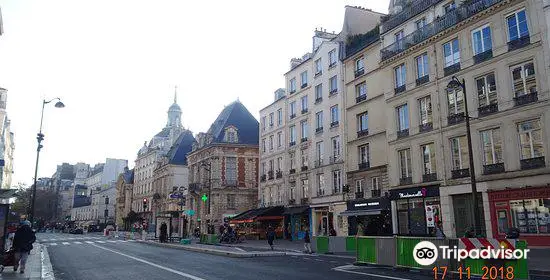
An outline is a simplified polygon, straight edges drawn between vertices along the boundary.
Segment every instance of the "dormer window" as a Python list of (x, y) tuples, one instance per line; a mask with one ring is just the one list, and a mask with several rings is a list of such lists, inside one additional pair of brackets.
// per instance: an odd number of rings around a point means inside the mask
[(236, 143), (238, 142), (238, 135), (237, 130), (236, 128), (231, 126), (232, 127), (227, 127), (225, 130), (224, 140), (225, 142)]

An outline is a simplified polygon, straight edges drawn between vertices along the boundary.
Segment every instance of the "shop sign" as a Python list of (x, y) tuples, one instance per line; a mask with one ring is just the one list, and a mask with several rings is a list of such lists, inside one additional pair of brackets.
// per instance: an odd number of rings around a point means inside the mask
[(417, 188), (412, 188), (397, 190), (390, 190), (390, 197), (395, 200), (396, 199), (404, 199), (422, 197), (428, 197), (439, 196), (439, 187), (415, 187)]
[(509, 190), (493, 192), (489, 192), (489, 200), (512, 200), (516, 199), (535, 198), (546, 198), (550, 197), (550, 188), (537, 188), (527, 189), (523, 189)]
[(390, 207), (390, 203), (388, 199), (386, 198), (378, 198), (374, 199), (365, 199), (352, 201), (348, 201), (347, 206), (347, 210), (380, 210), (389, 209)]

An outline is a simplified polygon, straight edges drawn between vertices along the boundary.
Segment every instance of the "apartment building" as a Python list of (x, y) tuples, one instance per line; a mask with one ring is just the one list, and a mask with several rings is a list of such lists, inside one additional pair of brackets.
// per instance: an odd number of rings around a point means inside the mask
[[(383, 18), (380, 28), (382, 42), (380, 69), (382, 76), (393, 78), (380, 80), (387, 107), (388, 173), (394, 233), (408, 235), (429, 235), (438, 221), (442, 221), (446, 236), (461, 236), (473, 223), (471, 184), (465, 120), (468, 115), (471, 119), (472, 150), (479, 200), (478, 204), (482, 229), (488, 237), (503, 237), (508, 228), (517, 227), (530, 245), (550, 245), (549, 217), (550, 199), (548, 150), (550, 111), (548, 105), (548, 30), (546, 24), (539, 24), (544, 18), (543, 2), (534, 0), (478, 0), (466, 1), (418, 0), (406, 4), (398, 0), (390, 10), (394, 13)], [(465, 90), (447, 87), (454, 77), (465, 85)], [(465, 99), (470, 110), (465, 111)]]

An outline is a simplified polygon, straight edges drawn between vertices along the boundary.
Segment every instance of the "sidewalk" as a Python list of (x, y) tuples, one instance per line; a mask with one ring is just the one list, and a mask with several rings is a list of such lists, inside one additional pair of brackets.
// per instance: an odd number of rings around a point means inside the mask
[[(292, 241), (280, 239), (274, 240), (274, 250), (278, 251), (300, 253), (305, 253), (304, 243), (303, 240)], [(233, 244), (220, 244), (220, 246), (233, 247), (241, 248), (245, 249), (266, 250), (271, 250), (271, 249), (266, 240), (246, 240), (241, 243)], [(354, 252), (350, 253), (335, 253), (326, 256), (335, 256), (353, 259), (355, 259), (355, 253)]]
[(154, 246), (161, 247), (177, 249), (189, 251), (198, 252), (222, 256), (241, 258), (263, 257), (278, 256), (283, 256), (287, 254), (285, 252), (277, 251), (247, 251), (237, 248), (233, 248), (224, 246), (212, 245), (200, 244), (196, 243), (193, 239), (193, 243), (188, 245), (182, 245), (178, 243), (160, 243), (156, 241), (151, 240), (145, 241), (140, 240), (136, 240), (137, 242)]
[[(1, 275), (0, 279), (30, 279), (34, 280), (43, 279), (54, 279), (52, 278), (42, 278), (42, 251), (44, 247), (41, 244), (35, 243), (34, 248), (31, 252), (28, 258), (26, 266), (25, 273), (21, 275), (19, 271), (15, 272), (13, 270), (13, 266), (5, 267)], [(51, 276), (53, 277), (53, 273)], [(48, 262), (49, 264), (49, 257)]]

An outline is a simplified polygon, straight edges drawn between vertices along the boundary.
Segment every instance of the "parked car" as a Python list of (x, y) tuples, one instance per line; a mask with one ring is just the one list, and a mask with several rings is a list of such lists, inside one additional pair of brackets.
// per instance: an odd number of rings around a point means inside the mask
[(81, 228), (75, 228), (77, 229), (72, 229), (68, 232), (71, 234), (83, 234), (83, 229)]

